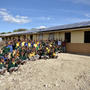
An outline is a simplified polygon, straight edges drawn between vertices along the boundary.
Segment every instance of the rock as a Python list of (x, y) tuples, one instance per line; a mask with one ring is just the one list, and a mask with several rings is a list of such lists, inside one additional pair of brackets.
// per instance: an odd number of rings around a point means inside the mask
[(47, 88), (49, 86), (47, 84), (43, 85), (43, 86)]
[(65, 83), (65, 80), (61, 80), (61, 82)]
[(55, 83), (54, 86), (58, 87), (60, 85), (57, 83)]

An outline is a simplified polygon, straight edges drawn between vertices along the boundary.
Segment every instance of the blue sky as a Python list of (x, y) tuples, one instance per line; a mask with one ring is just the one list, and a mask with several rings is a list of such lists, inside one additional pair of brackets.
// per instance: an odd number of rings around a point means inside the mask
[(27, 29), (36, 28), (48, 27), (60, 25), (65, 24), (69, 24), (77, 22), (88, 21), (90, 20), (90, 0), (0, 0), (0, 32), (11, 32), (16, 29), (23, 28)]

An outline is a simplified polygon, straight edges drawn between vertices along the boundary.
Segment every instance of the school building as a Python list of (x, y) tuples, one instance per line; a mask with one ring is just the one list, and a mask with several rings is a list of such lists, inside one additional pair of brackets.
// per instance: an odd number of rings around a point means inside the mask
[(4, 40), (10, 40), (14, 38), (20, 39), (27, 38), (30, 40), (46, 40), (50, 39), (59, 40), (65, 41), (64, 40), (68, 43), (66, 43), (66, 48), (67, 52), (72, 53), (82, 54), (86, 54), (90, 55), (90, 21), (87, 22), (75, 23), (74, 24), (62, 25), (48, 28), (35, 30), (31, 31), (16, 32), (7, 34), (1, 34), (0, 37)]

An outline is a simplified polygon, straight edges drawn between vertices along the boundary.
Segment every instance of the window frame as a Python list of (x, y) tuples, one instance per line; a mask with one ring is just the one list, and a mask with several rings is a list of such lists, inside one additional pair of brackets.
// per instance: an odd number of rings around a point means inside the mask
[(49, 40), (54, 40), (54, 33), (50, 33), (49, 36)]
[(90, 43), (90, 31), (84, 31), (84, 43)]
[(65, 40), (67, 43), (71, 43), (71, 32), (65, 32)]

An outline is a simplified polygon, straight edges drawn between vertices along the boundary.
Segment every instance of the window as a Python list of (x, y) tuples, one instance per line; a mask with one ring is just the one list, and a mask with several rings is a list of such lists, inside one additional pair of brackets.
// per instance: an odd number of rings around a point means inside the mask
[(38, 38), (39, 40), (43, 40), (43, 34), (40, 34)]
[(2, 37), (2, 40), (4, 40), (4, 37)]
[(9, 37), (9, 40), (11, 40), (11, 37)]
[(26, 35), (23, 35), (23, 38), (26, 39)]
[(6, 39), (7, 40), (8, 40), (7, 36)]
[(86, 43), (90, 43), (90, 31), (85, 31), (84, 34), (84, 42)]
[(13, 36), (13, 41), (15, 39)]
[(33, 40), (33, 35), (30, 35), (30, 40)]
[(65, 35), (65, 41), (69, 43), (71, 42), (71, 33), (70, 32), (66, 32)]
[(51, 33), (49, 35), (49, 40), (54, 40), (54, 35), (55, 34)]

